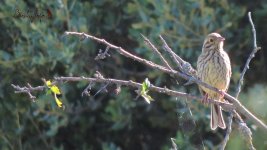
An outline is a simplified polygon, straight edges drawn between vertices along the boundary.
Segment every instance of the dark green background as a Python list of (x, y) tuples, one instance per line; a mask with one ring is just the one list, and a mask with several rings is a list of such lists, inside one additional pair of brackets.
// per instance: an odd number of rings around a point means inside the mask
[[(135, 89), (122, 88), (120, 95), (115, 95), (113, 91), (116, 87), (108, 86), (108, 92), (102, 92), (94, 97), (82, 97), (81, 93), (88, 83), (65, 83), (59, 85), (63, 92), (62, 99), (67, 109), (63, 110), (56, 107), (53, 97), (42, 92), (33, 92), (37, 97), (37, 101), (33, 103), (26, 94), (15, 94), (11, 84), (25, 85), (30, 82), (32, 86), (43, 85), (41, 78), (50, 79), (57, 76), (85, 76), (92, 77), (95, 71), (99, 71), (106, 77), (142, 82), (148, 77), (152, 84), (194, 94), (199, 94), (196, 85), (183, 87), (184, 80), (177, 79), (181, 84), (175, 84), (176, 80), (166, 74), (148, 67), (124, 57), (113, 50), (108, 51), (112, 55), (104, 60), (95, 61), (94, 57), (98, 54), (99, 49), (105, 49), (105, 46), (87, 39), (82, 41), (78, 37), (64, 35), (64, 31), (72, 31), (85, 32), (102, 38), (126, 49), (132, 53), (160, 64), (160, 60), (144, 43), (140, 33), (148, 37), (164, 53), (161, 42), (157, 36), (162, 35), (175, 52), (195, 67), (197, 58), (201, 51), (202, 43), (206, 35), (211, 32), (218, 32), (226, 38), (225, 47), (231, 59), (233, 73), (229, 93), (234, 93), (239, 76), (245, 62), (253, 46), (251, 27), (246, 13), (250, 10), (257, 30), (257, 44), (263, 48), (256, 54), (246, 75), (240, 99), (245, 106), (265, 122), (267, 122), (267, 85), (267, 63), (265, 46), (267, 42), (267, 1), (261, 0), (238, 0), (234, 1), (196, 0), (108, 0), (74, 1), (60, 0), (55, 1), (5, 0), (0, 2), (0, 136), (0, 150), (27, 150), (46, 149), (59, 150), (63, 149), (70, 150), (76, 149), (80, 150), (95, 149), (111, 150), (130, 149), (134, 150), (141, 149), (166, 150), (172, 147), (171, 138), (173, 138), (179, 149), (213, 149), (218, 147), (226, 132), (222, 130), (211, 131), (209, 125), (209, 108), (193, 101), (150, 92), (148, 93), (156, 100), (149, 105), (141, 98), (134, 100), (136, 96)], [(244, 118), (253, 133), (253, 141), (256, 149), (267, 149), (267, 135), (252, 123)], [(45, 18), (31, 22), (28, 18), (13, 17), (17, 9), (23, 12), (37, 10), (45, 15), (48, 8), (52, 13), (52, 19)], [(233, 129), (227, 149), (248, 149), (234, 123)], [(95, 83), (91, 91), (93, 96), (104, 85)]]

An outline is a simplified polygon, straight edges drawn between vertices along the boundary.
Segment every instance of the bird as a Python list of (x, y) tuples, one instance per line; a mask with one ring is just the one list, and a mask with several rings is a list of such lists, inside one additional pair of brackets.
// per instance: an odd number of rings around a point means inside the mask
[[(224, 44), (225, 38), (218, 33), (211, 33), (206, 36), (203, 44), (202, 51), (198, 58), (197, 63), (197, 77), (202, 81), (216, 88), (221, 91), (221, 94), (202, 86), (199, 86), (200, 92), (204, 97), (203, 101), (207, 100), (208, 98), (220, 101), (225, 101), (223, 97), (224, 97), (223, 93), (227, 91), (229, 86), (231, 75), (231, 67), (230, 60), (228, 54), (224, 50), (223, 46)], [(222, 113), (222, 110), (221, 106), (215, 104), (211, 104), (211, 111), (210, 126), (213, 131), (218, 127), (224, 129), (226, 128)]]

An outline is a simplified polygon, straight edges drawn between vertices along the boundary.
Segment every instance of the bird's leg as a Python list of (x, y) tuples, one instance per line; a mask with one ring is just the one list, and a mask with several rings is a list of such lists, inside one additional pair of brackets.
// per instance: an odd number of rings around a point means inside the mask
[(206, 105), (208, 104), (208, 94), (206, 92), (201, 102)]
[(221, 90), (219, 90), (219, 95), (220, 93), (221, 98), (224, 98), (225, 92)]

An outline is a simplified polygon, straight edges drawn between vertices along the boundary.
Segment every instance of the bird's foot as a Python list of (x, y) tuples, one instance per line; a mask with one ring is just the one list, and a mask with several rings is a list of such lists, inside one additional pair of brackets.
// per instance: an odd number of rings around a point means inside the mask
[(221, 90), (219, 90), (220, 97), (223, 98), (224, 98), (225, 92)]
[(208, 98), (208, 94), (206, 93), (201, 101), (204, 105), (207, 105), (209, 103)]

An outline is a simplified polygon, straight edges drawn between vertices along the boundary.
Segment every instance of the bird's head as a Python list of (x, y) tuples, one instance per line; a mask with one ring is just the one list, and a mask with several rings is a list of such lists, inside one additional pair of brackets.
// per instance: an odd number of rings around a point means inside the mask
[(215, 33), (210, 33), (205, 39), (203, 46), (202, 51), (217, 50), (222, 50), (223, 48), (223, 43), (225, 39), (225, 38), (220, 35), (221, 34)]

